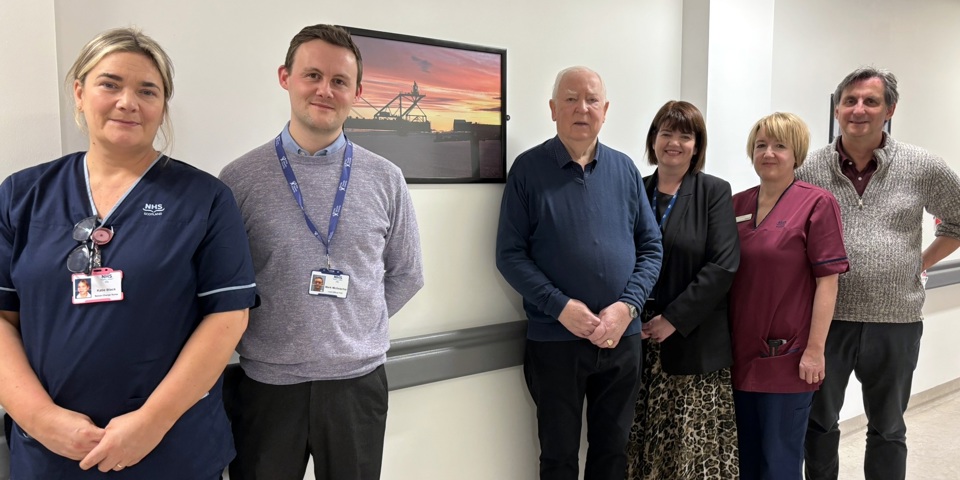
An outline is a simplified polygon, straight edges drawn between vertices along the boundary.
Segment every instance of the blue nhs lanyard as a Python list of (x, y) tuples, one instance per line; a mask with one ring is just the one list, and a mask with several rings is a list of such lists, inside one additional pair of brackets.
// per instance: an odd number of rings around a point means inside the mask
[[(679, 187), (677, 191), (672, 197), (659, 221), (659, 227), (662, 231), (666, 222), (667, 218), (675, 204), (679, 193)], [(658, 185), (655, 185), (652, 197), (651, 204), (655, 217), (658, 212), (658, 200), (659, 194)]]
[(279, 163), (288, 184), (297, 203), (303, 214), (306, 224), (314, 236), (324, 245), (327, 263), (327, 268), (330, 268), (329, 253), (331, 243), (337, 228), (349, 181), (352, 162), (353, 151), (352, 142), (347, 138), (343, 163), (339, 185), (335, 196), (328, 228), (328, 233), (326, 239), (322, 236), (306, 212), (302, 195), (295, 175), (282, 146), (281, 134), (275, 138), (275, 147)]

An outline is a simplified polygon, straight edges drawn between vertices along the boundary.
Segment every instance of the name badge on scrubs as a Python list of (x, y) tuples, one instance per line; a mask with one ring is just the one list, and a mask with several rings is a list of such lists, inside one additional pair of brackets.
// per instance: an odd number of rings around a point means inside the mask
[(736, 219), (736, 223), (741, 223), (752, 219), (752, 214), (744, 214), (746, 215), (737, 216)]
[(310, 282), (308, 291), (312, 295), (322, 295), (331, 296), (339, 298), (345, 298), (349, 287), (349, 276), (338, 270), (325, 269), (311, 272)]
[(109, 268), (93, 269), (90, 275), (80, 274), (75, 274), (71, 276), (72, 290), (72, 304), (80, 304), (119, 301), (124, 299), (122, 288), (123, 271), (113, 270)]

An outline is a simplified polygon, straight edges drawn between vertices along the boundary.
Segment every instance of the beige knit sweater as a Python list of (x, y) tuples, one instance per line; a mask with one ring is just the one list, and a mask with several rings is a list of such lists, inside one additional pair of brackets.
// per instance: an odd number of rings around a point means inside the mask
[(850, 263), (850, 271), (840, 277), (838, 297), (834, 319), (841, 321), (899, 323), (922, 321), (921, 310), (925, 296), (920, 277), (922, 265), (921, 258), (922, 214), (925, 210), (942, 220), (935, 233), (960, 239), (960, 177), (940, 158), (919, 147), (898, 142), (888, 135), (885, 146), (873, 152), (879, 166), (862, 195), (858, 195), (851, 181), (841, 173), (836, 143), (811, 152), (796, 173), (797, 178), (829, 190), (835, 195), (841, 210), (844, 240)]

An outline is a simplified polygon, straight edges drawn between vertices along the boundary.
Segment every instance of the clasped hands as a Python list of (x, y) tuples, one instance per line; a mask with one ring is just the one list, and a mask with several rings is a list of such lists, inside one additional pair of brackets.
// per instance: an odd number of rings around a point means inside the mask
[(606, 307), (596, 315), (582, 302), (571, 298), (565, 306), (558, 318), (561, 324), (577, 337), (588, 339), (599, 348), (616, 348), (624, 332), (633, 320), (630, 316), (628, 307), (623, 303), (618, 301)]
[(81, 469), (86, 470), (96, 467), (102, 472), (113, 470), (118, 471), (138, 463), (157, 446), (169, 428), (164, 428), (156, 421), (151, 421), (141, 409), (113, 418), (105, 428), (98, 428), (87, 415), (53, 405), (37, 416), (38, 421), (35, 430), (28, 433), (52, 452), (79, 462)]
[(676, 332), (676, 328), (665, 318), (661, 315), (656, 315), (648, 321), (643, 324), (641, 332), (641, 338), (644, 339), (650, 338), (658, 343), (662, 343), (664, 341), (671, 335)]

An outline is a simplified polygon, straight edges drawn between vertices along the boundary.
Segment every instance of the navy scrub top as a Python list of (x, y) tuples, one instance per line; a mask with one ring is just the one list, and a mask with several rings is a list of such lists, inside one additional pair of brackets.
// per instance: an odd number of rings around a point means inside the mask
[[(73, 225), (93, 213), (85, 178), (83, 151), (16, 173), (0, 184), (0, 310), (19, 311), (21, 334), (27, 357), (39, 380), (57, 405), (88, 415), (101, 428), (114, 417), (138, 409), (167, 374), (184, 345), (205, 315), (248, 308), (255, 304), (254, 272), (242, 218), (231, 191), (214, 177), (184, 163), (164, 157), (153, 164), (104, 222), (114, 228), (114, 238), (102, 248), (102, 266), (123, 271), (123, 301), (76, 305), (72, 304), (73, 284), (66, 263), (67, 254), (79, 244), (72, 237)], [(222, 377), (210, 392), (183, 415), (154, 450), (138, 464), (118, 472), (81, 471), (79, 462), (55, 455), (15, 426), (11, 441), (11, 478), (116, 479), (216, 478), (234, 455), (230, 428), (222, 406)]]

